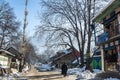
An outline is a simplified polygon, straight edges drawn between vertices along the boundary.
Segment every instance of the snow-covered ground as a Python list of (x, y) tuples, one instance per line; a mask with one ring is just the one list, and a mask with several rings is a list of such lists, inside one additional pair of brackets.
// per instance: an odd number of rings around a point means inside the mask
[[(68, 76), (67, 77), (62, 77), (63, 79), (60, 80), (64, 80), (64, 78), (66, 78), (67, 80), (76, 80), (77, 79), (77, 80), (89, 80), (89, 79), (94, 79), (95, 78), (96, 74), (103, 72), (101, 70), (94, 69), (94, 72), (92, 73), (89, 71), (88, 70), (85, 70), (85, 67), (82, 68), (71, 68), (71, 69), (68, 69), (68, 72), (67, 73), (68, 73), (68, 75), (74, 75), (74, 77)], [(23, 74), (14, 72), (12, 75), (5, 75), (3, 78), (1, 77), (0, 80), (6, 80), (7, 79), (7, 80), (15, 80), (15, 78), (18, 78), (19, 76), (22, 76)], [(116, 78), (107, 78), (103, 80), (120, 80)], [(40, 75), (40, 72), (35, 72), (36, 74)], [(28, 74), (31, 74), (31, 72), (33, 73), (33, 71), (30, 72), (28, 72)], [(57, 72), (59, 72), (60, 73), (60, 70), (59, 71), (57, 70)], [(51, 72), (48, 73), (53, 74)], [(34, 67), (33, 69), (35, 69)], [(26, 73), (24, 75), (25, 76)], [(55, 72), (53, 71), (55, 73)], [(14, 77), (16, 77), (14, 78)], [(69, 78), (71, 78), (69, 79)], [(23, 80), (21, 79), (21, 80)], [(44, 72), (43, 72), (44, 73)], [(46, 72), (47, 73), (47, 72)], [(47, 74), (48, 75), (48, 74)], [(60, 75), (59, 75), (60, 76)], [(57, 79), (56, 80), (57, 80)]]
[[(86, 79), (84, 80), (88, 79), (86, 80), (90, 79), (94, 79), (96, 75), (96, 74), (101, 73), (103, 72), (100, 70), (94, 69), (93, 71), (95, 72), (91, 73), (90, 71), (86, 70), (85, 71), (85, 67), (82, 68), (75, 68), (69, 69), (67, 73), (70, 74), (78, 75), (77, 76), (77, 80), (81, 80), (82, 78), (82, 80)], [(120, 80), (116, 78), (106, 78), (108, 79), (103, 79), (106, 80)]]

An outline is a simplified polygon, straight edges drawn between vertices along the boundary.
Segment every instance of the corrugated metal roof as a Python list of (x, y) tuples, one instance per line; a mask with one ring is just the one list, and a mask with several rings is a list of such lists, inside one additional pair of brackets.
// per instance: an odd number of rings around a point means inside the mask
[(15, 55), (5, 50), (1, 49), (0, 48), (0, 52), (3, 52), (12, 56), (16, 56)]
[(109, 14), (115, 9), (118, 7), (120, 7), (120, 0), (112, 0), (106, 7), (101, 10), (101, 12), (100, 12), (93, 18), (93, 22), (99, 22), (105, 17)]

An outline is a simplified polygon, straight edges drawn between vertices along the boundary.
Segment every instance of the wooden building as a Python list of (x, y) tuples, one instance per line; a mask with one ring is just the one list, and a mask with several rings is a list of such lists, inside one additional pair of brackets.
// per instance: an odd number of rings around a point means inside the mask
[(93, 18), (93, 22), (99, 23), (103, 24), (104, 28), (104, 33), (101, 33), (103, 34), (97, 36), (97, 40), (96, 42), (97, 44), (100, 48), (101, 53), (102, 65), (102, 70), (105, 71), (117, 71), (120, 67), (120, 0), (112, 0), (110, 4), (107, 5), (109, 6), (107, 6), (97, 15)]
[(17, 69), (18, 71), (19, 69), (20, 62), (21, 60), (21, 56), (22, 54), (14, 48), (12, 47), (8, 48), (7, 51), (8, 51), (14, 55), (15, 55), (15, 56), (11, 58), (11, 63), (10, 67), (13, 68)]
[(11, 68), (16, 69), (18, 72), (19, 70), (20, 59), (21, 57), (21, 53), (20, 53), (12, 47), (8, 48), (7, 50), (1, 49), (0, 50), (0, 75), (3, 75), (5, 73), (11, 73), (12, 72)]
[(12, 58), (16, 56), (15, 55), (11, 53), (6, 50), (2, 49), (0, 49), (0, 76), (4, 74), (5, 73), (10, 73), (10, 69)]
[(15, 55), (5, 50), (1, 49), (0, 52), (0, 66), (3, 68), (10, 68), (11, 59), (15, 56)]
[(58, 67), (62, 67), (61, 66), (64, 62), (69, 66), (67, 67), (72, 67), (72, 62), (78, 58), (80, 57), (80, 53), (74, 48), (74, 52), (72, 48), (67, 49), (62, 51), (57, 52), (57, 56), (54, 57), (53, 62), (53, 63), (58, 65)]

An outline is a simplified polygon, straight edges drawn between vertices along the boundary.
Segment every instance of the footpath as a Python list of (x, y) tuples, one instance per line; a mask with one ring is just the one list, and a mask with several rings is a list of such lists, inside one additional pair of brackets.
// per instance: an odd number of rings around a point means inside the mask
[[(99, 80), (102, 80), (108, 78), (115, 78), (120, 79), (120, 72), (107, 71), (107, 72), (100, 73), (96, 75), (96, 79)], [(99, 79), (97, 79), (97, 78), (98, 78)]]
[(20, 76), (26, 78), (25, 80), (76, 80), (76, 75), (67, 75), (66, 77), (62, 77), (64, 76), (60, 74), (62, 73), (58, 70), (52, 71), (41, 72), (37, 70), (33, 67), (30, 68), (32, 69), (28, 72), (21, 74), (24, 76)]

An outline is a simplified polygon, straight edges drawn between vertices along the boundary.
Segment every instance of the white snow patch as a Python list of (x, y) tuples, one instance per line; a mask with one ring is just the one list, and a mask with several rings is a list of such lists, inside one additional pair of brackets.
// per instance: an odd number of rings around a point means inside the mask
[(103, 80), (120, 80), (120, 79), (114, 78), (108, 78), (106, 79)]
[(98, 70), (94, 70), (94, 73), (91, 73), (91, 72), (87, 70), (85, 72), (85, 67), (81, 68), (75, 68), (69, 69), (67, 73), (70, 74), (72, 74), (77, 75), (77, 79), (91, 79), (95, 77), (96, 73), (100, 72), (99, 73), (102, 71)]
[(68, 54), (72, 52), (72, 49), (69, 49), (62, 51), (66, 54)]
[[(91, 71), (85, 70), (85, 67), (81, 68), (76, 68), (68, 69), (68, 72), (67, 73), (72, 75), (76, 75), (77, 76), (77, 80), (83, 80), (94, 79), (96, 75), (97, 74), (102, 73), (102, 71), (97, 69), (93, 69), (94, 72), (93, 73), (89, 72)], [(107, 79), (103, 79), (106, 80), (120, 80), (116, 78), (105, 78)]]
[(81, 72), (83, 71), (79, 68), (74, 68), (72, 69), (68, 69), (67, 73), (70, 74), (76, 74), (77, 72)]
[(94, 73), (93, 71), (94, 74), (102, 73), (102, 71), (98, 69), (93, 69)]
[(95, 74), (91, 73), (91, 72), (87, 70), (81, 73), (80, 71), (77, 75), (77, 78), (80, 79), (91, 79), (95, 77)]
[(81, 68), (74, 68), (68, 69), (67, 73), (70, 74), (76, 74), (80, 72), (83, 72), (85, 69), (85, 67)]

